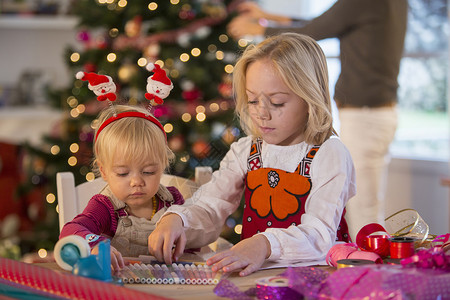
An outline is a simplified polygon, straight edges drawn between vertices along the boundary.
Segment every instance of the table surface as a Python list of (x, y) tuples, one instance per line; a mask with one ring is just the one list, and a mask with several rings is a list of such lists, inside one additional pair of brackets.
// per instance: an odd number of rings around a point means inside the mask
[[(210, 299), (226, 299), (221, 297), (216, 296), (213, 291), (215, 285), (186, 285), (175, 284), (171, 285), (167, 284), (125, 284), (124, 286), (127, 288), (133, 289), (159, 296), (176, 299), (190, 299), (194, 300), (203, 299), (207, 300)], [(286, 268), (277, 268), (271, 269), (261, 270), (244, 277), (240, 277), (237, 272), (230, 273), (227, 279), (236, 285), (242, 292), (247, 290), (256, 286), (255, 281), (258, 279), (269, 276), (275, 276), (284, 272)], [(61, 271), (62, 271), (56, 263), (40, 263), (35, 265)], [(330, 271), (334, 270), (334, 268), (326, 266), (318, 266), (319, 268), (323, 268)]]

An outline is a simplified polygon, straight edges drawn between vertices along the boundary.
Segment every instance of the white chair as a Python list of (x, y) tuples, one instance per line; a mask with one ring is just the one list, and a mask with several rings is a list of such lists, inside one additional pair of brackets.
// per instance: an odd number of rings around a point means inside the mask
[[(60, 232), (64, 224), (70, 221), (78, 214), (82, 212), (93, 195), (97, 194), (105, 187), (106, 183), (102, 178), (98, 178), (92, 181), (83, 183), (77, 186), (76, 187), (73, 172), (59, 172), (56, 176)], [(197, 190), (199, 186), (209, 181), (212, 174), (212, 169), (209, 167), (197, 167), (195, 171), (196, 176), (196, 181), (181, 177), (167, 174), (163, 174), (161, 180), (161, 184), (168, 186), (175, 186), (181, 193), (185, 199), (189, 198)]]

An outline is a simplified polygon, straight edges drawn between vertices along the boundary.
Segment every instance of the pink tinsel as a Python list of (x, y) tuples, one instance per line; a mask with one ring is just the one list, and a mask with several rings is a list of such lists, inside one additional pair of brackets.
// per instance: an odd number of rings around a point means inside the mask
[(449, 272), (450, 270), (450, 255), (446, 255), (442, 248), (438, 247), (435, 247), (430, 249), (424, 249), (417, 251), (417, 253), (410, 257), (401, 260), (401, 264), (406, 267), (415, 267), (423, 269), (440, 269)]

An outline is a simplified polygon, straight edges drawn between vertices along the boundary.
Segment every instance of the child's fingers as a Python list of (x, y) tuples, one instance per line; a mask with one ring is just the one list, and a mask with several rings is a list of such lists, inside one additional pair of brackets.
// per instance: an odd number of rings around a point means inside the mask
[(121, 269), (125, 267), (125, 262), (120, 252), (117, 252), (117, 256), (116, 256), (118, 263), (118, 267)]
[(224, 266), (223, 266), (222, 270), (225, 272), (230, 273), (236, 270), (241, 269), (242, 269), (248, 266), (250, 264), (246, 261), (235, 257), (235, 259), (230, 262)]
[(96, 246), (95, 247), (91, 249), (91, 254), (94, 255), (98, 255), (99, 249), (98, 245)]
[(182, 233), (178, 239), (175, 244), (175, 247), (173, 255), (175, 261), (179, 261), (178, 260), (181, 256), (183, 253), (187, 242), (186, 237), (184, 233)]
[(211, 257), (206, 261), (207, 265), (211, 266), (212, 265), (223, 259), (223, 258), (227, 256), (227, 252), (229, 251), (222, 251), (224, 252), (220, 252)]
[(148, 248), (151, 255), (155, 256), (155, 258), (159, 261), (163, 261), (163, 247), (164, 237), (156, 234), (156, 233), (157, 228), (149, 237)]
[(173, 249), (174, 243), (174, 241), (171, 236), (170, 238), (165, 240), (164, 242), (163, 249), (163, 261), (167, 264), (172, 264)]
[[(240, 276), (246, 276), (258, 270), (259, 270), (260, 266), (259, 266), (255, 264), (249, 264), (240, 272), (239, 273)], [(238, 267), (241, 268), (243, 267)]]
[[(218, 254), (222, 254), (214, 260), (208, 260), (207, 264), (212, 266), (212, 268), (211, 268), (213, 272), (216, 272), (222, 269), (226, 272), (230, 272), (232, 270), (227, 267), (230, 265), (235, 262), (239, 260), (237, 256), (232, 255), (232, 253), (228, 253), (228, 251), (227, 251)], [(218, 260), (217, 260), (220, 256), (222, 258)], [(211, 262), (214, 261), (216, 262)]]
[(118, 261), (116, 256), (112, 250), (111, 252), (111, 261), (112, 269), (115, 271), (120, 270)]
[(124, 259), (123, 258), (121, 254), (118, 250), (111, 246), (111, 263), (113, 270), (118, 271), (116, 270), (121, 270), (125, 265)]
[(155, 245), (154, 250), (151, 252), (155, 257), (158, 261), (162, 262), (164, 259), (163, 248), (162, 243), (157, 243), (159, 244)]

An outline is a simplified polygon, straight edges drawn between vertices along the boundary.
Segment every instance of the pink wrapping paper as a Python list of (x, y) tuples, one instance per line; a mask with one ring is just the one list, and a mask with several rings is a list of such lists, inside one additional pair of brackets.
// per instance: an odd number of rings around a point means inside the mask
[(311, 299), (361, 299), (365, 297), (372, 300), (401, 299), (419, 299), (423, 300), (434, 299), (450, 299), (450, 273), (444, 271), (439, 269), (428, 269), (406, 268), (400, 266), (388, 265), (370, 265), (355, 267), (343, 268), (336, 271), (320, 281), (323, 275), (318, 275), (318, 269), (305, 267), (301, 268), (289, 268), (284, 275), (288, 277), (290, 282), (289, 286), (296, 291)]

